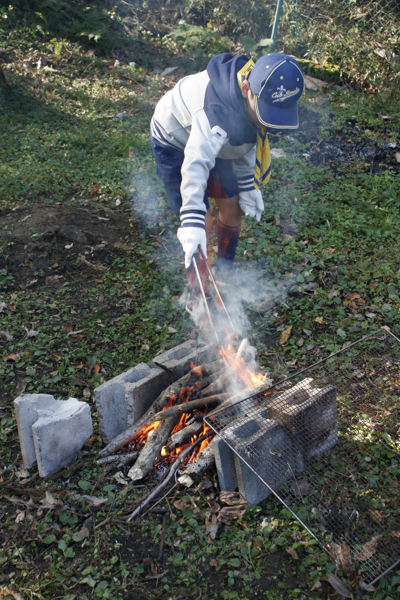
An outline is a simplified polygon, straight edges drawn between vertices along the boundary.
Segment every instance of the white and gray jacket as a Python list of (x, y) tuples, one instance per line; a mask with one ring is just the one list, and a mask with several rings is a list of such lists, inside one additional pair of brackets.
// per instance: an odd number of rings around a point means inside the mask
[(253, 184), (257, 133), (257, 129), (247, 117), (245, 105), (237, 79), (237, 73), (249, 59), (243, 55), (235, 57), (229, 54), (221, 54), (212, 58), (205, 71), (181, 79), (157, 104), (151, 124), (151, 134), (159, 143), (170, 145), (184, 152), (184, 159), (181, 171), (182, 175), (181, 194), (183, 202), (181, 210), (181, 226), (204, 227), (206, 208), (204, 202), (204, 195), (210, 171), (215, 165), (216, 158), (233, 160), (233, 170), (237, 178), (239, 193), (247, 196), (258, 193)]

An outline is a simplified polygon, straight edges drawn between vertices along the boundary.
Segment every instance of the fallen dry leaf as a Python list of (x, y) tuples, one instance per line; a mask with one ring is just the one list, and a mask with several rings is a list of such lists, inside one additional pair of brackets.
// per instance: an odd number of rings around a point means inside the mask
[(25, 390), (27, 386), (28, 383), (26, 379), (23, 379), (17, 384), (14, 390), (14, 395), (17, 396), (22, 395)]
[(239, 492), (222, 491), (220, 494), (219, 499), (220, 501), (232, 506), (232, 505), (245, 504), (247, 505), (247, 502), (241, 498)]
[(299, 560), (299, 557), (296, 551), (293, 547), (288, 547), (290, 548), (286, 548), (286, 552), (296, 560)]
[(25, 468), (21, 468), (20, 470), (15, 473), (16, 477), (20, 479), (27, 478), (30, 476), (29, 471)]
[(331, 254), (335, 252), (336, 251), (335, 248), (329, 248), (325, 250), (325, 253)]
[(0, 331), (0, 337), (6, 341), (11, 341), (13, 340), (13, 336), (7, 331)]
[(376, 552), (381, 535), (376, 535), (368, 542), (363, 545), (362, 550), (357, 550), (354, 554), (354, 559), (358, 562), (363, 562), (369, 560)]
[(314, 590), (319, 589), (323, 586), (321, 586), (321, 583), (318, 579), (317, 582), (316, 580), (310, 590), (311, 591), (316, 591)]
[(400, 152), (397, 152), (396, 151), (395, 156), (396, 161), (400, 163)]
[(357, 309), (357, 306), (355, 302), (348, 299), (346, 299), (343, 303), (344, 306), (350, 306), (355, 309)]
[(4, 360), (2, 361), (6, 362), (11, 361), (15, 361), (18, 355), (14, 353), (12, 353), (2, 359)]
[(19, 512), (17, 515), (16, 520), (15, 518), (15, 523), (18, 523), (22, 521), (25, 517), (25, 513), (23, 512)]
[(328, 579), (328, 581), (336, 592), (341, 596), (345, 598), (351, 598), (351, 593), (350, 591), (340, 579), (335, 575), (331, 573), (330, 572)]
[(86, 447), (91, 447), (93, 443), (97, 438), (96, 434), (94, 432), (89, 439), (84, 445)]
[(350, 293), (345, 296), (348, 298), (350, 299), (348, 300), (353, 300), (360, 297), (358, 293), (354, 292), (352, 293)]
[(119, 471), (113, 475), (113, 477), (117, 483), (121, 484), (122, 485), (126, 485), (130, 482), (124, 478), (123, 474)]
[(36, 337), (39, 333), (39, 331), (34, 329), (34, 325), (33, 323), (30, 330), (28, 330), (28, 328), (24, 326), (24, 328), (27, 334), (27, 338)]
[(270, 521), (268, 517), (264, 517), (263, 520), (260, 525), (261, 531), (265, 528), (270, 526)]
[(323, 318), (324, 317), (318, 317), (314, 319), (315, 322), (322, 325), (323, 324), (325, 324), (325, 322)]
[(280, 341), (280, 345), (284, 345), (286, 343), (290, 336), (292, 330), (292, 326), (290, 324), (290, 326), (285, 329), (285, 330), (281, 332)]
[(93, 367), (93, 371), (96, 376), (99, 373), (100, 369), (100, 365), (99, 363), (95, 363)]
[(340, 292), (336, 289), (334, 289), (332, 288), (328, 296), (328, 299), (331, 299), (340, 295)]
[(105, 503), (107, 503), (108, 499), (106, 498), (90, 496), (91, 495), (83, 495), (79, 497), (82, 498), (87, 501), (88, 504), (95, 507), (99, 506)]

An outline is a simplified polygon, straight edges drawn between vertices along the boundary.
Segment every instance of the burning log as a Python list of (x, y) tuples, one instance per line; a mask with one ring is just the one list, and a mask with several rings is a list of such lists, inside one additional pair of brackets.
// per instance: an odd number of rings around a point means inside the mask
[[(111, 441), (108, 445), (99, 452), (97, 456), (97, 460), (104, 458), (114, 453), (133, 439), (140, 429), (152, 422), (152, 416), (163, 409), (168, 403), (171, 397), (178, 396), (182, 389), (194, 385), (195, 383), (200, 384), (199, 377), (206, 375), (211, 375), (220, 369), (223, 361), (219, 360), (207, 365), (202, 365), (193, 369), (186, 375), (172, 384), (164, 390), (152, 405), (138, 421)], [(204, 388), (211, 382), (202, 379)]]
[(166, 443), (170, 434), (177, 422), (177, 417), (175, 416), (167, 419), (158, 424), (158, 425), (146, 443), (133, 467), (129, 470), (128, 475), (132, 481), (136, 481), (142, 479), (153, 469), (156, 458), (160, 455), (161, 450)]
[(178, 479), (179, 483), (188, 487), (189, 487), (199, 480), (214, 464), (215, 460), (214, 449), (214, 439), (201, 451), (193, 462), (189, 464), (184, 473)]
[(207, 397), (208, 398), (201, 398), (185, 403), (184, 403), (167, 408), (152, 416), (148, 424), (158, 421), (166, 419), (173, 416), (192, 413), (194, 411), (214, 403), (218, 403), (227, 398), (231, 394), (227, 393), (219, 394)]
[(202, 431), (204, 427), (203, 421), (202, 420), (196, 421), (190, 425), (188, 425), (171, 435), (169, 442), (165, 445), (165, 450), (168, 454), (173, 450), (184, 445), (184, 444), (189, 443), (192, 437), (199, 435)]
[[(251, 397), (257, 394), (261, 394), (270, 388), (273, 383), (272, 379), (265, 376), (261, 381), (254, 384), (237, 393), (226, 400), (215, 410), (218, 411), (234, 405)], [(209, 413), (210, 415), (213, 413)]]
[(231, 371), (225, 372), (212, 383), (203, 389), (200, 396), (204, 397), (220, 393), (227, 388), (229, 382), (234, 376)]
[(172, 465), (170, 469), (168, 474), (162, 482), (152, 490), (152, 491), (139, 505), (133, 512), (127, 520), (128, 523), (136, 516), (140, 513), (143, 508), (167, 485), (174, 475), (183, 461), (188, 456), (193, 452), (195, 448), (204, 442), (209, 436), (213, 435), (213, 431), (209, 431), (199, 438), (191, 445), (180, 453), (177, 458)]

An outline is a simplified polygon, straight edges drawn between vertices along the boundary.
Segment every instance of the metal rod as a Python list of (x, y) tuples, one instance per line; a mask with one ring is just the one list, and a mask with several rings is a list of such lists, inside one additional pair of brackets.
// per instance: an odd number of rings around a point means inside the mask
[(214, 332), (217, 342), (219, 344), (219, 340), (218, 335), (214, 326), (212, 319), (207, 302), (203, 286), (196, 262), (195, 256), (193, 254), (192, 260), (194, 267), (196, 275), (201, 292), (208, 317), (211, 326)]
[(277, 35), (279, 22), (282, 8), (283, 0), (278, 0), (277, 4), (276, 9), (273, 26), (271, 37), (272, 41), (269, 51), (273, 52), (275, 48), (275, 44)]
[(237, 334), (231, 318), (227, 309), (224, 303), (219, 291), (215, 280), (213, 276), (212, 271), (202, 251), (200, 246), (199, 245), (199, 250), (202, 256), (206, 263), (208, 272), (211, 280), (213, 284), (218, 298), (223, 308), (225, 313), (229, 320), (233, 333)]
[(372, 586), (376, 583), (384, 576), (387, 574), (395, 567), (400, 563), (400, 559), (399, 559), (391, 566), (382, 573), (371, 582), (372, 583), (367, 584), (368, 586)]

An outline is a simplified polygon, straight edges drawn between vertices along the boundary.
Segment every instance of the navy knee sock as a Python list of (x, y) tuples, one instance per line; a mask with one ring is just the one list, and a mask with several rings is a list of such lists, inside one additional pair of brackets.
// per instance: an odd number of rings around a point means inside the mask
[(237, 246), (241, 230), (241, 225), (234, 227), (229, 227), (225, 225), (218, 219), (217, 222), (216, 227), (218, 246), (217, 265), (232, 266), (234, 261)]

